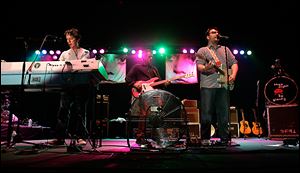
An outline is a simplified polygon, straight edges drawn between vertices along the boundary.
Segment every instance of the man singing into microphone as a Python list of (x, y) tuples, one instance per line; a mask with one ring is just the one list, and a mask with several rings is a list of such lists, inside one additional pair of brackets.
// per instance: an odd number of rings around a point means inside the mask
[[(228, 96), (229, 98), (228, 89), (231, 87), (227, 84), (231, 84), (235, 81), (238, 70), (238, 66), (237, 61), (231, 51), (226, 47), (218, 44), (221, 38), (219, 31), (217, 27), (209, 27), (206, 32), (205, 35), (208, 42), (207, 46), (201, 48), (196, 52), (197, 67), (200, 72), (200, 76), (201, 100), (201, 141), (202, 145), (210, 145), (212, 117), (215, 115), (217, 116), (218, 134), (217, 134), (220, 139), (220, 143), (223, 145), (227, 145), (230, 141), (229, 130), (229, 109)], [(226, 64), (230, 70), (231, 69), (232, 73), (227, 75), (227, 71)]]

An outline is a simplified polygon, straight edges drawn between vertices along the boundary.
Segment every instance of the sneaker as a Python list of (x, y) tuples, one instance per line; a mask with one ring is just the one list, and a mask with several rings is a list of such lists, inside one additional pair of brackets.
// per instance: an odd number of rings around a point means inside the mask
[(55, 139), (55, 140), (47, 142), (47, 144), (52, 145), (63, 145), (66, 143), (64, 142), (66, 141), (62, 140)]
[(229, 145), (229, 141), (228, 140), (224, 140), (220, 139), (222, 140), (216, 142), (217, 145), (222, 146), (228, 146)]
[(207, 146), (211, 145), (211, 141), (208, 139), (205, 139), (201, 140), (201, 145), (203, 146)]
[(86, 145), (86, 141), (82, 139), (78, 139), (77, 142), (78, 145)]

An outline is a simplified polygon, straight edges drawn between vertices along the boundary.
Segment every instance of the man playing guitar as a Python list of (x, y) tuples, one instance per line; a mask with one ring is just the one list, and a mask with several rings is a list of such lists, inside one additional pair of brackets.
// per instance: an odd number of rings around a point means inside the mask
[[(142, 89), (143, 85), (146, 81), (152, 82), (156, 81), (160, 81), (161, 79), (158, 69), (154, 66), (152, 64), (153, 52), (149, 49), (148, 49), (143, 52), (143, 56), (142, 63), (138, 64), (135, 64), (129, 71), (126, 76), (125, 80), (127, 84), (131, 87), (132, 87), (132, 90), (136, 91), (138, 94), (134, 96), (134, 94), (131, 101), (133, 104), (133, 102), (139, 94)], [(143, 144), (146, 142), (144, 138), (143, 129), (143, 123), (139, 123), (138, 131), (136, 133), (136, 143), (139, 144)], [(165, 82), (163, 86), (166, 85), (170, 84), (169, 80), (168, 82)], [(157, 87), (161, 87), (161, 85), (157, 85)]]

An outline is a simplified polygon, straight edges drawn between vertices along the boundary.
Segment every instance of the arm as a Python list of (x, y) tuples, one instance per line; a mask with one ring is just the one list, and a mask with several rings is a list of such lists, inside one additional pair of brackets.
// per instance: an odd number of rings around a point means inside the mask
[(238, 70), (238, 64), (236, 63), (237, 64), (233, 64), (231, 67), (232, 73), (229, 77), (229, 82), (234, 82), (235, 81)]

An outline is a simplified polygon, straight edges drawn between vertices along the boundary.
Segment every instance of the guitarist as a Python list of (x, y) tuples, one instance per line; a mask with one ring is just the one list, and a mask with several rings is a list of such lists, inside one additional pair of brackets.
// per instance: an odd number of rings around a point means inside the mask
[[(231, 51), (227, 47), (219, 45), (220, 38), (222, 38), (219, 33), (219, 29), (216, 27), (209, 27), (206, 32), (205, 35), (208, 42), (207, 46), (201, 48), (197, 51), (196, 56), (197, 68), (200, 72), (200, 83), (201, 95), (200, 99), (201, 107), (201, 141), (202, 145), (210, 145), (212, 116), (215, 114), (217, 116), (218, 132), (218, 136), (220, 140), (221, 145), (228, 145), (228, 142), (230, 142), (229, 129), (229, 104), (228, 93), (226, 87), (218, 82), (218, 78), (226, 73), (226, 69), (221, 69), (222, 65), (226, 67), (226, 65), (231, 68), (232, 74), (228, 77), (229, 83), (233, 83), (235, 81), (238, 70), (238, 65), (237, 61)], [(227, 74), (224, 78), (227, 79)]]
[[(125, 78), (126, 83), (134, 90), (139, 93), (142, 89), (142, 86), (143, 82), (148, 81), (153, 81), (151, 82), (160, 81), (161, 79), (158, 69), (154, 66), (152, 64), (153, 52), (149, 49), (148, 49), (143, 52), (142, 63), (133, 65), (134, 66), (130, 69)], [(136, 133), (136, 143), (138, 144), (142, 144), (146, 143), (143, 132), (144, 127), (144, 123), (143, 122), (138, 124), (139, 128), (139, 129)], [(131, 103), (133, 103), (136, 98), (137, 97), (132, 96)], [(162, 87), (167, 85), (171, 82), (167, 82), (162, 86), (156, 86), (158, 87)]]

